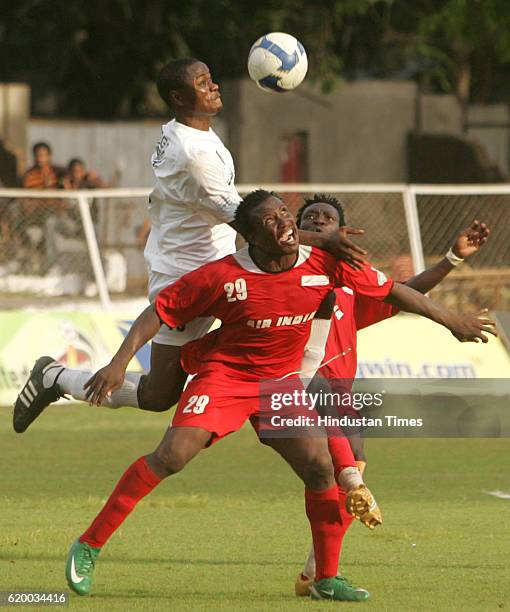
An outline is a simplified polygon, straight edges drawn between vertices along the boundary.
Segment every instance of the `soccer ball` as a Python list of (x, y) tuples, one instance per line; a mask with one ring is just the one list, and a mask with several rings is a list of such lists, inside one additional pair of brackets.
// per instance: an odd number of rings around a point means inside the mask
[(250, 49), (248, 60), (248, 69), (250, 77), (264, 91), (285, 92), (296, 88), (303, 80), (307, 72), (308, 62), (304, 47), (296, 38), (288, 34), (279, 32), (273, 32), (259, 38)]

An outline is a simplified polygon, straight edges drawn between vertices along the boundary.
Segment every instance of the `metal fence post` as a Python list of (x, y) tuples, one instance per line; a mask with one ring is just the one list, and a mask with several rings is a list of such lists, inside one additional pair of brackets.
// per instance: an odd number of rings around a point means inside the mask
[(95, 232), (90, 212), (89, 202), (87, 197), (83, 195), (79, 195), (77, 199), (83, 224), (84, 231), (95, 279), (97, 286), (100, 299), (103, 308), (107, 309), (111, 309), (111, 303), (100, 255), (99, 249)]
[(418, 213), (415, 190), (411, 187), (406, 187), (403, 193), (404, 207), (413, 263), (414, 273), (417, 274), (425, 270), (424, 256), (423, 251)]

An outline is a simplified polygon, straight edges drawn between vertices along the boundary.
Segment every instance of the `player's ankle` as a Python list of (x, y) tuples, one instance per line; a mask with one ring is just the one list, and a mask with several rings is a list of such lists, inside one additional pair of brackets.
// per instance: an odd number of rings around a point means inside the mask
[(339, 486), (347, 493), (353, 489), (361, 485), (365, 485), (361, 473), (357, 467), (348, 467), (343, 469), (336, 475), (336, 479)]

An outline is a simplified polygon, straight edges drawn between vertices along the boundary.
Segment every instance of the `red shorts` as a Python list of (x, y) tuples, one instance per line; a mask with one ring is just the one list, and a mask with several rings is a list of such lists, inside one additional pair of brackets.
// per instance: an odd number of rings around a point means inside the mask
[[(307, 427), (302, 423), (305, 417), (311, 418), (314, 413), (307, 404), (302, 386), (298, 378), (288, 379), (279, 383), (273, 381), (263, 382), (234, 379), (227, 373), (220, 370), (201, 371), (190, 382), (181, 396), (172, 423), (172, 427), (198, 427), (211, 432), (215, 441), (240, 429), (249, 418), (255, 430), (268, 429), (283, 431), (299, 423), (298, 427)], [(289, 394), (298, 393), (299, 401), (291, 403), (279, 401), (285, 393)]]

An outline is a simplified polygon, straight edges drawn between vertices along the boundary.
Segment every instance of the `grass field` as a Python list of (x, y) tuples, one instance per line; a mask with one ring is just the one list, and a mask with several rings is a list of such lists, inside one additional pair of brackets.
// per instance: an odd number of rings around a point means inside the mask
[[(373, 533), (356, 523), (350, 530), (344, 547), (343, 572), (355, 583), (372, 591), (372, 600), (364, 604), (318, 603), (294, 598), (293, 582), (309, 546), (308, 525), (304, 514), (302, 486), (286, 465), (270, 450), (260, 445), (249, 427), (203, 453), (180, 474), (168, 480), (140, 504), (103, 551), (96, 570), (94, 595), (86, 599), (71, 595), (71, 610), (299, 610), (341, 606), (345, 611), (361, 607), (376, 610), (510, 610), (510, 500), (493, 498), (484, 492), (496, 489), (510, 492), (510, 440), (371, 440), (367, 443), (370, 462), (367, 477), (384, 512), (385, 524)], [(67, 406), (52, 408), (23, 436), (12, 433), (10, 410), (0, 411), (0, 447), (3, 453), (0, 474), (0, 590), (67, 590), (63, 567), (69, 545), (92, 520), (128, 463), (156, 446), (170, 417), (126, 410), (112, 411), (87, 407)]]

